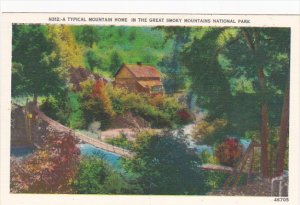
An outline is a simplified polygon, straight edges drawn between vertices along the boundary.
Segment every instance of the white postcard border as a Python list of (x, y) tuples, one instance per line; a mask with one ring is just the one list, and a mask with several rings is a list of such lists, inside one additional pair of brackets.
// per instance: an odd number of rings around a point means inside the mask
[[(1, 121), (0, 127), (1, 139), (0, 144), (1, 148), (0, 151), (1, 161), (0, 159), (1, 176), (0, 180), (1, 186), (1, 203), (6, 204), (80, 204), (86, 203), (93, 204), (154, 204), (199, 204), (204, 203), (209, 205), (222, 204), (234, 204), (253, 205), (254, 203), (261, 204), (275, 204), (274, 197), (247, 197), (237, 196), (233, 197), (223, 196), (166, 196), (110, 195), (71, 195), (27, 194), (9, 194), (10, 138), (10, 124), (11, 74), (10, 70), (11, 66), (11, 35), (13, 23), (54, 24), (61, 24), (80, 25), (84, 24), (104, 26), (106, 25), (127, 26), (212, 26), (222, 27), (224, 26), (231, 27), (287, 27), (291, 28), (291, 76), (290, 81), (291, 85), (290, 106), (290, 122), (289, 155), (289, 202), (281, 202), (287, 204), (299, 204), (299, 158), (300, 154), (299, 149), (299, 126), (300, 122), (299, 118), (300, 90), (299, 78), (300, 74), (299, 70), (300, 66), (299, 60), (300, 48), (299, 44), (300, 32), (299, 28), (300, 22), (299, 16), (295, 15), (227, 15), (173, 14), (98, 14), (44, 13), (6, 13), (2, 15), (1, 30), (1, 69), (0, 106)], [(211, 19), (211, 23), (188, 23), (184, 24), (180, 22), (175, 23), (165, 22), (154, 22), (149, 20), (150, 18), (155, 19), (165, 19), (169, 18), (178, 19)], [(84, 19), (95, 18), (126, 18), (130, 20), (126, 22), (103, 22), (63, 20), (60, 20), (64, 18), (80, 18)], [(147, 22), (130, 21), (132, 18), (148, 18)], [(213, 19), (229, 19), (224, 23), (214, 22)], [(248, 19), (251, 23), (238, 23), (238, 19)], [(61, 19), (58, 21), (54, 21), (50, 20), (52, 17)], [(237, 23), (229, 23), (232, 19)]]

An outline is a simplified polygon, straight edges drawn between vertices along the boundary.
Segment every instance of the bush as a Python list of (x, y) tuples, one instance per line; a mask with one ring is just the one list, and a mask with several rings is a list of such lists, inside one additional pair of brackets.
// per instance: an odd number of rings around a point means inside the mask
[(192, 114), (186, 109), (181, 109), (177, 111), (176, 114), (177, 117), (181, 125), (182, 124), (187, 124), (191, 122), (192, 122), (193, 118)]
[[(126, 111), (130, 111), (135, 114), (142, 117), (147, 121), (151, 123), (152, 127), (159, 128), (166, 127), (170, 127), (176, 124), (184, 124), (190, 122), (191, 118), (190, 113), (186, 110), (183, 111), (181, 106), (176, 99), (172, 97), (162, 96), (159, 95), (154, 97), (140, 95), (140, 94), (129, 92), (127, 90), (111, 86), (107, 86), (107, 91), (110, 97), (112, 104), (113, 108), (117, 114), (121, 114)], [(181, 118), (180, 113), (178, 116), (178, 111), (179, 113), (184, 112), (189, 116), (184, 119), (185, 115)]]
[(225, 135), (228, 131), (228, 122), (224, 119), (214, 119), (216, 120), (210, 122), (205, 120), (204, 120), (200, 122), (193, 128), (192, 132), (192, 136), (194, 140), (198, 143), (201, 143), (211, 145), (215, 145), (216, 143), (220, 143), (224, 138)]
[(189, 148), (184, 140), (185, 136), (174, 137), (171, 133), (163, 133), (159, 134), (151, 131), (140, 132), (133, 147), (135, 154), (133, 158), (127, 159), (123, 162), (125, 168), (128, 173), (132, 173), (137, 176), (136, 183), (140, 185), (144, 194), (202, 194), (207, 191), (204, 185), (204, 179), (199, 168), (201, 160), (193, 150)]
[(120, 194), (124, 192), (127, 188), (127, 183), (119, 173), (115, 172), (109, 164), (103, 159), (99, 158), (99, 156), (85, 156), (81, 158), (79, 168), (74, 181), (73, 182), (73, 189), (75, 193), (80, 194)]
[(114, 88), (110, 86), (107, 86), (108, 93), (110, 97), (112, 104), (114, 110), (119, 114), (123, 113), (126, 111), (130, 111), (138, 116), (140, 116), (150, 123), (154, 127), (160, 128), (161, 127), (170, 127), (172, 123), (171, 122), (171, 116), (167, 113), (160, 110), (156, 107), (152, 105), (148, 102), (146, 97), (141, 96), (140, 94), (129, 92), (127, 90), (119, 88)]
[(72, 92), (70, 92), (68, 93), (68, 97), (70, 113), (69, 120), (68, 118), (69, 123), (68, 123), (71, 128), (75, 129), (79, 129), (84, 127), (86, 123), (83, 117), (83, 113), (80, 106), (79, 97), (76, 93)]
[(237, 161), (239, 160), (242, 155), (243, 151), (243, 148), (236, 138), (233, 138), (229, 137), (231, 138), (226, 138), (224, 142), (218, 145), (215, 152), (215, 155), (218, 160), (220, 164), (227, 166), (234, 166)]
[(67, 124), (68, 118), (68, 112), (66, 115), (67, 105), (67, 98), (64, 96), (54, 96), (50, 95), (50, 96), (43, 98), (42, 98), (40, 107), (39, 107), (45, 114), (51, 118), (56, 120), (63, 124)]
[(86, 122), (86, 127), (91, 123), (95, 121), (100, 121), (101, 123), (101, 128), (106, 130), (109, 126), (113, 116), (115, 115), (115, 113), (113, 109), (112, 103), (106, 90), (105, 87), (106, 86), (103, 81), (99, 80), (95, 81), (89, 79), (79, 84), (81, 85), (82, 90), (80, 93), (80, 103), (82, 108), (83, 114), (83, 116)]
[(105, 140), (106, 142), (115, 146), (121, 147), (125, 149), (129, 149), (128, 150), (132, 149), (132, 142), (129, 141), (126, 137), (126, 135), (122, 134), (121, 135), (115, 138), (109, 138)]
[(16, 193), (71, 193), (72, 191), (71, 183), (74, 179), (77, 167), (80, 151), (76, 146), (76, 142), (73, 136), (59, 133), (51, 133), (44, 139), (46, 139), (39, 150), (38, 150), (32, 155), (26, 158), (21, 161), (12, 159), (11, 164), (11, 181), (10, 185), (11, 192)]
[(212, 191), (216, 191), (220, 189), (224, 184), (226, 180), (229, 176), (229, 174), (228, 173), (224, 173), (219, 171), (205, 171), (204, 170), (203, 175), (205, 179), (205, 183), (209, 190)]
[(58, 121), (63, 124), (75, 129), (82, 128), (84, 127), (86, 123), (83, 117), (83, 113), (80, 105), (79, 98), (78, 94), (77, 94), (73, 92), (68, 92), (66, 95), (66, 93), (62, 96), (50, 96), (42, 98), (40, 108), (46, 115), (53, 119)]
[(203, 164), (215, 164), (217, 163), (217, 159), (216, 158), (213, 154), (206, 150), (202, 152), (201, 151), (200, 157), (202, 161)]
[(193, 118), (192, 114), (185, 108), (181, 105), (175, 97), (172, 97), (159, 95), (157, 96), (148, 98), (148, 102), (162, 112), (168, 114), (170, 120), (172, 124), (176, 124), (183, 125), (192, 122)]

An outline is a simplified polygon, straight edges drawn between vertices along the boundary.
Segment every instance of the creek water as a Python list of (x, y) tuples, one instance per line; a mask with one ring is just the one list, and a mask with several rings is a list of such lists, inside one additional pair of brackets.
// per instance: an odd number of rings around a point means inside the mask
[(94, 155), (102, 158), (108, 162), (111, 166), (117, 169), (121, 169), (121, 158), (120, 156), (113, 153), (109, 152), (106, 151), (89, 144), (79, 144), (76, 146), (78, 146), (81, 152), (81, 155), (89, 156)]
[[(121, 169), (121, 158), (120, 156), (115, 154), (101, 149), (89, 144), (77, 144), (78, 148), (80, 149), (81, 155), (89, 156), (94, 155), (104, 159), (105, 160), (113, 167), (118, 170)], [(11, 156), (21, 159), (34, 153), (35, 149), (33, 146), (28, 146), (24, 147), (17, 147), (11, 148)]]
[(11, 156), (13, 156), (17, 158), (25, 157), (31, 154), (35, 151), (35, 148), (32, 146), (26, 146), (24, 147), (12, 147), (10, 152)]
[[(193, 148), (197, 151), (195, 152), (201, 153), (204, 151), (206, 151), (211, 154), (213, 154), (213, 147), (205, 144), (197, 144), (193, 139), (192, 135), (192, 131), (195, 125), (195, 123), (194, 123), (186, 125), (182, 128), (184, 135), (187, 137), (186, 140), (190, 148)], [(251, 141), (252, 140), (246, 139), (240, 139), (240, 142), (244, 149), (245, 150), (247, 149)], [(179, 130), (175, 130), (174, 132), (173, 130), (173, 134), (176, 136), (176, 135), (178, 131)]]
[[(77, 145), (81, 152), (81, 155), (91, 156), (92, 155), (98, 156), (104, 159), (113, 167), (118, 170), (121, 170), (121, 158), (120, 156), (110, 152), (101, 149), (89, 144), (79, 144)], [(195, 143), (192, 137), (192, 130), (195, 125), (195, 123), (184, 126), (182, 129), (184, 134), (187, 138), (186, 139), (187, 142), (189, 147), (195, 149), (197, 153), (202, 153), (203, 151), (207, 151), (208, 153), (213, 154), (213, 147), (205, 144), (201, 144), (201, 145)], [(18, 148), (12, 148), (11, 151), (11, 156), (18, 157), (16, 158), (21, 158), (29, 155), (33, 153), (35, 149), (33, 148), (35, 147), (22, 147)], [(250, 143), (250, 140), (245, 139), (241, 139), (240, 142), (243, 146), (245, 150), (249, 145)], [(175, 130), (171, 133), (173, 133), (175, 137), (179, 131), (180, 130)]]

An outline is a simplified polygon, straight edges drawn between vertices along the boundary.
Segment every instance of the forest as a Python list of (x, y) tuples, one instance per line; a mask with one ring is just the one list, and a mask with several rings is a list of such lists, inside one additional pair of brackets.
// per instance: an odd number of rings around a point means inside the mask
[[(31, 154), (17, 159), (11, 155), (11, 193), (64, 193), (87, 194), (127, 194), (230, 195), (261, 195), (270, 196), (271, 178), (287, 176), (288, 172), (289, 103), (290, 43), (290, 28), (188, 27), (137, 27), (115, 26), (89, 26), (14, 24), (12, 34), (12, 105), (19, 107), (12, 109), (12, 130), (24, 121), (13, 119), (22, 116), (30, 129), (23, 132), (21, 129), (17, 136), (11, 136), (12, 148), (38, 145)], [(42, 128), (45, 124), (34, 111), (24, 112), (24, 109), (31, 103), (47, 116), (62, 125), (99, 141), (134, 153), (132, 157), (119, 157), (119, 168), (113, 167), (103, 155), (84, 155), (78, 144), (83, 143), (70, 133), (64, 133)], [(155, 68), (159, 71), (164, 91), (162, 95), (148, 95), (115, 86), (114, 82), (117, 71), (125, 64), (137, 64), (138, 62)], [(235, 170), (230, 173), (223, 170)], [(230, 189), (224, 189), (226, 183)], [(237, 179), (230, 182), (231, 177)]]

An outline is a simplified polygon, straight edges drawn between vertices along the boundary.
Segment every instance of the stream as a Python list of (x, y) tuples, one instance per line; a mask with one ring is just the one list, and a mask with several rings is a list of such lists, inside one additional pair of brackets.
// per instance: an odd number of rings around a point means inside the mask
[[(86, 156), (95, 155), (104, 158), (110, 165), (116, 169), (121, 169), (121, 164), (120, 160), (121, 158), (120, 156), (113, 153), (109, 152), (106, 151), (89, 144), (79, 144), (77, 145), (80, 150), (82, 155), (88, 155)], [(192, 137), (192, 131), (193, 127), (197, 124), (193, 123), (187, 125), (182, 128), (184, 135), (187, 136), (186, 140), (188, 144), (189, 147), (195, 149), (197, 153), (202, 153), (203, 151), (207, 151), (208, 153), (213, 154), (213, 147), (205, 144), (200, 145), (195, 143)], [(33, 147), (21, 147), (19, 148), (12, 148), (11, 151), (11, 156), (13, 156), (18, 158), (22, 158), (31, 154), (35, 151)], [(241, 139), (240, 142), (243, 146), (245, 150), (248, 146), (249, 146), (250, 142), (249, 140)], [(176, 136), (179, 130), (175, 130), (171, 132)]]

